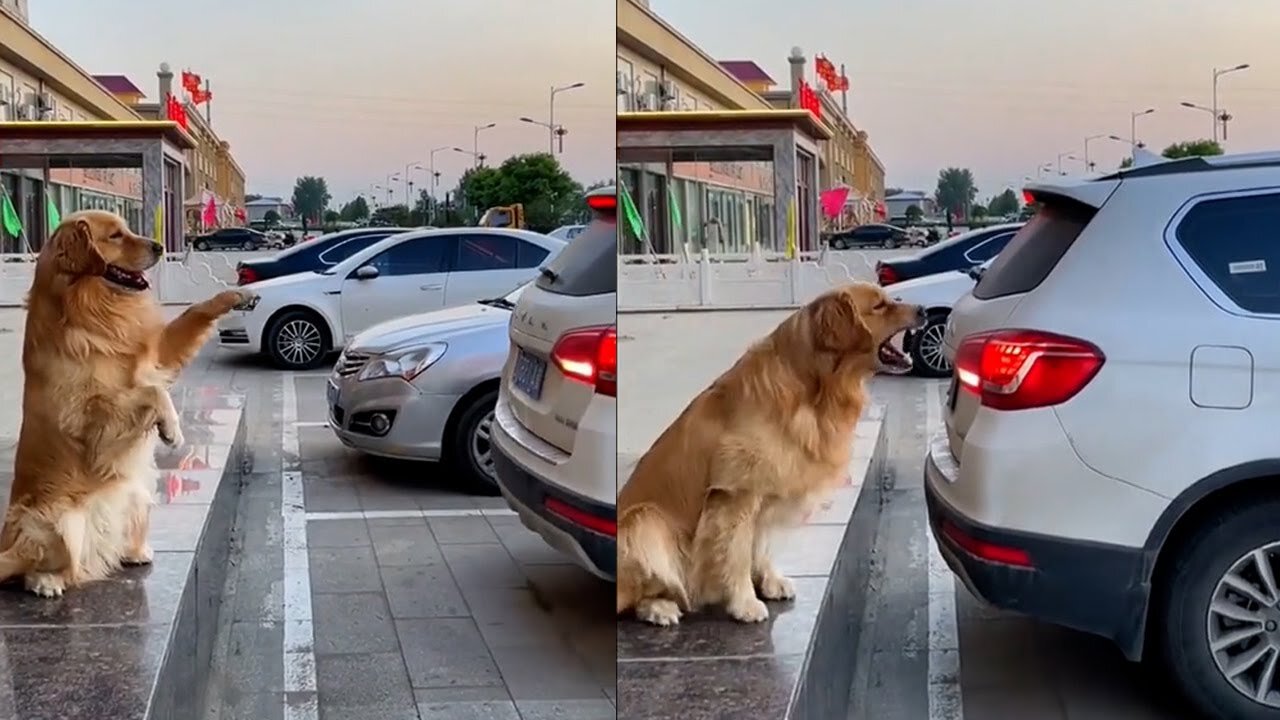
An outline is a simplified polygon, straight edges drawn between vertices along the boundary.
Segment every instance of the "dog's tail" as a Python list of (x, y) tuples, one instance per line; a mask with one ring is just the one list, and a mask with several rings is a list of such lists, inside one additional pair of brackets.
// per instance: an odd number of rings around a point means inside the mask
[(664, 597), (676, 602), (685, 612), (691, 609), (683, 571), (683, 553), (676, 532), (661, 509), (651, 504), (640, 504), (627, 509), (620, 515), (618, 530), (618, 551), (617, 612), (620, 615), (634, 608), (641, 599), (652, 597)]

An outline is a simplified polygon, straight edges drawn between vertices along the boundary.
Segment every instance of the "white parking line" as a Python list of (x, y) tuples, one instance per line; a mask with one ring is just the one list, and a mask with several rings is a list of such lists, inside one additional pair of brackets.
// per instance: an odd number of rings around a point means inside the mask
[(464, 508), (460, 509), (398, 510), (383, 511), (379, 510), (335, 511), (318, 511), (305, 513), (305, 521), (348, 520), (366, 520), (416, 518), (498, 517), (516, 516), (515, 512), (506, 508)]
[(329, 425), (328, 421), (295, 421), (294, 426), (298, 428), (307, 428), (328, 427)]
[(282, 377), (282, 506), (284, 562), (283, 567), (283, 619), (284, 720), (319, 720), (310, 577), (303, 486), (300, 468), (297, 416), (298, 412), (295, 374), (286, 372)]
[[(932, 532), (926, 529), (929, 550), (928, 565), (929, 617), (927, 670), (928, 674), (928, 720), (963, 720), (963, 704), (960, 680), (960, 652), (955, 600), (955, 587), (953, 575), (941, 556)], [(941, 394), (943, 382), (931, 382), (926, 387), (926, 446), (935, 434), (943, 429)]]

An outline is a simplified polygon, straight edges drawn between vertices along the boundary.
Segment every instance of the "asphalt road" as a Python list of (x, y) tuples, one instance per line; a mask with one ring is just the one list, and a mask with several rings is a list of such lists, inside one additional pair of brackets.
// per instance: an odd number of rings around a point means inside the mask
[(1179, 718), (1175, 698), (1148, 678), (1142, 668), (1129, 662), (1107, 641), (986, 607), (955, 581), (930, 546), (921, 487), (925, 441), (940, 424), (940, 408), (945, 381), (884, 377), (874, 380), (874, 395), (889, 406), (889, 490), (875, 549), (881, 570), (864, 618), (861, 646), (857, 649), (865, 674), (854, 679), (849, 720), (1168, 720)]

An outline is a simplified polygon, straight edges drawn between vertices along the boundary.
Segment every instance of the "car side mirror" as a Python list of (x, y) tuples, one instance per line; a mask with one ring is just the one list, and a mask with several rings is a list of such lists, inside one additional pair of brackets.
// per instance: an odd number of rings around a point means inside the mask
[(368, 280), (373, 279), (379, 276), (379, 271), (375, 266), (369, 265), (360, 267), (356, 270), (355, 275), (356, 278), (362, 280)]

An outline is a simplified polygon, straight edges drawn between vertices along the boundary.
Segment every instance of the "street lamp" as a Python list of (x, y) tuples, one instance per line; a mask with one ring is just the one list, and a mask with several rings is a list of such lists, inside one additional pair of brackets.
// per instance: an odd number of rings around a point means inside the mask
[(1136, 112), (1131, 112), (1131, 134), (1130, 143), (1132, 147), (1137, 148), (1138, 144), (1136, 136), (1136, 121), (1138, 117), (1151, 114), (1155, 112), (1155, 108), (1149, 108), (1145, 110)]
[(1036, 178), (1039, 179), (1041, 178), (1044, 172), (1052, 170), (1053, 166), (1052, 163), (1045, 163), (1037, 167), (1036, 172)]
[(438, 183), (440, 174), (435, 170), (435, 157), (437, 153), (451, 149), (451, 146), (440, 146), (429, 151), (429, 165), (428, 169), (430, 176), (430, 207), (428, 225), (434, 224), (434, 216), (436, 205), (435, 193)]
[(484, 157), (478, 150), (478, 136), (481, 131), (496, 127), (496, 123), (493, 122), (483, 125), (474, 126), (473, 133), (473, 154), (477, 160), (478, 165), (482, 165)]
[(1089, 143), (1094, 140), (1101, 139), (1108, 139), (1129, 145), (1128, 141), (1116, 135), (1110, 134), (1099, 134), (1086, 137), (1084, 140), (1084, 161), (1086, 172), (1092, 172), (1096, 164), (1090, 160), (1089, 149)]
[(540, 126), (548, 129), (552, 138), (552, 146), (551, 150), (554, 155), (554, 136), (555, 138), (557, 128), (552, 124), (533, 119), (533, 118), (523, 116), (518, 119), (523, 122)]
[(1072, 154), (1067, 152), (1057, 154), (1057, 171), (1058, 175), (1065, 175), (1062, 169), (1062, 162), (1064, 158), (1074, 160), (1078, 159)]
[(412, 209), (411, 202), (411, 196), (413, 184), (411, 173), (412, 170), (426, 170), (419, 162), (411, 162), (405, 166), (404, 172), (405, 190), (405, 200), (406, 207)]
[(555, 140), (557, 135), (563, 137), (564, 133), (564, 129), (556, 125), (554, 108), (556, 95), (560, 93), (584, 87), (585, 82), (578, 82), (562, 86), (552, 86), (550, 90), (549, 101), (549, 116), (547, 126), (549, 129), (549, 149), (551, 154), (554, 155), (556, 151), (556, 145)]
[(1219, 113), (1218, 96), (1218, 83), (1221, 76), (1231, 73), (1247, 69), (1251, 66), (1246, 63), (1234, 67), (1221, 70), (1213, 68), (1212, 100), (1212, 110), (1214, 118), (1213, 139), (1216, 143), (1219, 139), (1218, 132), (1218, 123), (1222, 122), (1223, 138), (1225, 141), (1226, 131), (1226, 124), (1229, 118), (1225, 112)]

